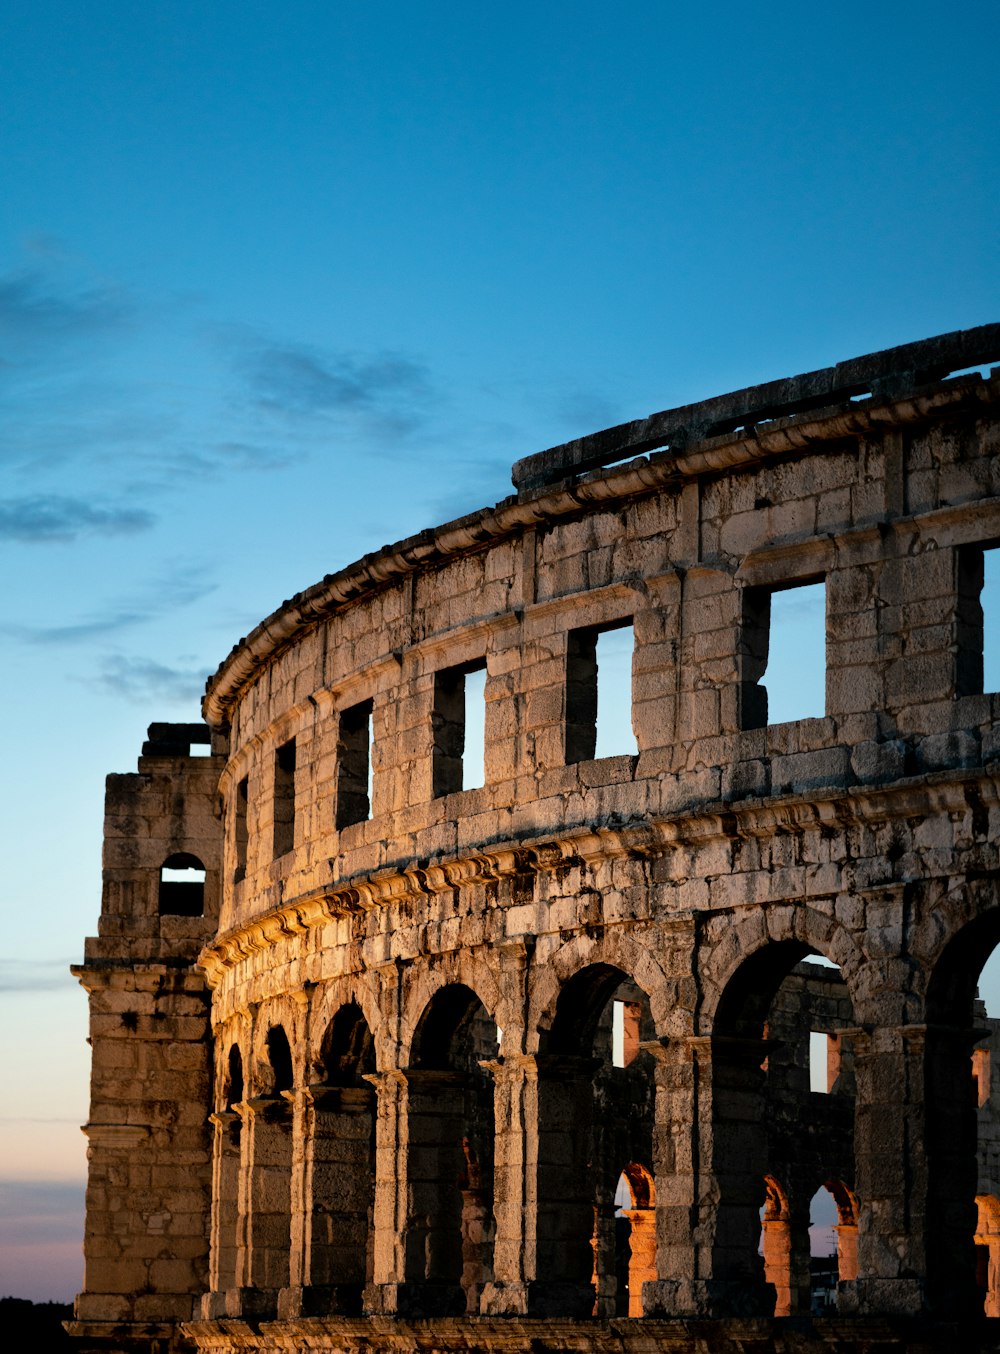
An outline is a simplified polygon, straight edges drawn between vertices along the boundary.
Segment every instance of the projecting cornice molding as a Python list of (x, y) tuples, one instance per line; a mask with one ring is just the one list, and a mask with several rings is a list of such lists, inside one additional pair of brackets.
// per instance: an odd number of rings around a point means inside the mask
[[(726, 805), (717, 804), (679, 816), (618, 825), (586, 825), (516, 843), (500, 843), (471, 854), (451, 857), (430, 864), (370, 873), (299, 897), (222, 935), (202, 951), (197, 962), (211, 987), (216, 987), (225, 972), (246, 959), (288, 938), (347, 916), (485, 882), (552, 871), (570, 865), (593, 865), (616, 858), (658, 858), (673, 850), (723, 839), (761, 839), (780, 834), (803, 833), (814, 828), (841, 829), (893, 820), (965, 813), (973, 794), (985, 807), (1000, 804), (1000, 774), (976, 770), (963, 773), (940, 773), (881, 788), (862, 788)], [(879, 888), (888, 888), (899, 882), (888, 878)]]

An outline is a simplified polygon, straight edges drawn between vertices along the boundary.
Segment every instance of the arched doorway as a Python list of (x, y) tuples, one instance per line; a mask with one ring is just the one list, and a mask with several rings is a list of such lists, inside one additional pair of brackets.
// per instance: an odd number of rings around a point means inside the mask
[(360, 1313), (364, 1286), (371, 1281), (375, 1176), (375, 1138), (376, 1100), (374, 1088), (365, 1078), (375, 1072), (374, 1041), (361, 1007), (353, 1002), (340, 1007), (327, 1027), (320, 1047), (320, 1079), (309, 1086), (306, 1120), (307, 1213), (304, 1314), (329, 1312)]
[[(993, 1045), (1000, 1047), (1000, 1025), (980, 997), (980, 983), (993, 1001), (997, 985), (992, 979), (1000, 937), (1000, 908), (992, 907), (963, 927), (945, 947), (934, 968), (927, 989), (927, 1027), (924, 1056), (925, 1141), (927, 1169), (927, 1299), (932, 1310), (953, 1317), (985, 1310), (989, 1315), (1000, 1315), (1000, 1285), (988, 1238), (992, 1212), (978, 1201), (1000, 1193), (1000, 1133), (991, 1095)], [(991, 1138), (998, 1140), (996, 1150), (988, 1146)]]
[[(641, 1050), (641, 1042), (654, 1036), (647, 996), (623, 970), (599, 963), (576, 973), (560, 991), (551, 1027), (543, 1032), (538, 1061), (537, 1276), (530, 1284), (529, 1301), (532, 1314), (552, 1316), (641, 1315), (641, 1283), (656, 1276), (648, 1259), (652, 1221), (623, 1217), (627, 1211), (652, 1213), (651, 1202), (624, 1210), (615, 1204), (624, 1161), (630, 1188), (651, 1199), (654, 1092), (651, 1058)], [(623, 1232), (639, 1221), (636, 1248), (648, 1258), (637, 1262), (635, 1274), (623, 1258)], [(642, 1176), (650, 1178), (649, 1190), (641, 1185)]]
[(410, 1069), (406, 1073), (408, 1113), (407, 1214), (405, 1237), (405, 1280), (400, 1296), (400, 1310), (422, 1315), (478, 1314), (481, 1289), (492, 1279), (494, 1146), (493, 1076), (483, 1064), (495, 1060), (499, 1051), (497, 1026), (474, 991), (462, 984), (450, 984), (437, 991), (420, 1018), (414, 1036)]
[(713, 1173), (719, 1196), (711, 1273), (731, 1314), (792, 1315), (811, 1310), (810, 1202), (819, 1179), (854, 1180), (854, 1074), (850, 1032), (855, 1023), (848, 988), (839, 969), (798, 941), (772, 942), (748, 957), (732, 976), (720, 1000), (711, 1039)]

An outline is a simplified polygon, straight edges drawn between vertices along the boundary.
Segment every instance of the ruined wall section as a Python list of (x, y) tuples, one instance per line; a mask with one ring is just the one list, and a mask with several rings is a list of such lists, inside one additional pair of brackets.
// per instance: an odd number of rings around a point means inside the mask
[[(270, 662), (245, 692), (234, 715), (233, 757), (223, 782), (224, 794), (247, 780), (248, 860), (238, 883), (232, 825), (227, 839), (223, 931), (296, 897), (311, 897), (341, 881), (596, 821), (660, 820), (701, 806), (897, 782), (904, 777), (994, 760), (1000, 751), (1000, 698), (991, 693), (955, 694), (961, 644), (957, 581), (965, 549), (1000, 540), (995, 422), (979, 413), (980, 400), (996, 398), (995, 376), (970, 405), (938, 423), (890, 410), (887, 431), (852, 439), (815, 437), (806, 450), (766, 459), (743, 447), (734, 467), (650, 493), (637, 490), (635, 470), (604, 471), (604, 504), (571, 514), (550, 494), (531, 505), (541, 522), (502, 541), (475, 545), (432, 568), (418, 569), (320, 620)], [(827, 588), (826, 709), (814, 718), (753, 727), (748, 703), (760, 693), (747, 640), (749, 598), (817, 579)], [(568, 761), (565, 736), (568, 650), (575, 632), (633, 623), (632, 720), (639, 754), (594, 761)], [(440, 672), (486, 661), (486, 786), (434, 795), (434, 691)], [(337, 829), (338, 719), (370, 701), (373, 798), (370, 817)], [(275, 750), (294, 738), (294, 844), (279, 856), (274, 853)]]
[[(98, 936), (87, 939), (84, 963), (73, 970), (89, 994), (92, 1067), (90, 1118), (86, 1126), (89, 1165), (84, 1290), (77, 1299), (73, 1332), (87, 1349), (149, 1348), (150, 1338), (172, 1339), (178, 1322), (192, 1315), (193, 1295), (208, 1282), (208, 1214), (211, 1196), (211, 1139), (206, 1121), (211, 1095), (211, 1038), (209, 993), (195, 962), (201, 946), (218, 928), (222, 832), (217, 780), (225, 761), (226, 741), (202, 725), (152, 725), (135, 773), (108, 776), (105, 810), (103, 893)], [(198, 915), (198, 895), (160, 889), (163, 863), (179, 857), (199, 860), (205, 868)], [(208, 754), (191, 756), (192, 746)]]

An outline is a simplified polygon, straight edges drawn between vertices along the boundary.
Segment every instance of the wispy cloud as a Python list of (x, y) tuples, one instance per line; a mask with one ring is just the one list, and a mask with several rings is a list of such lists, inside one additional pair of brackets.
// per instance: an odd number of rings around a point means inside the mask
[(69, 972), (70, 958), (48, 960), (18, 959), (0, 958), (0, 992), (39, 992), (71, 988), (76, 981)]
[(14, 271), (0, 277), (0, 338), (18, 342), (18, 356), (23, 350), (22, 345), (90, 335), (119, 325), (131, 315), (132, 307), (123, 290), (107, 283), (81, 283), (61, 276), (55, 267), (35, 267)]
[(198, 703), (204, 690), (208, 670), (198, 667), (174, 667), (146, 658), (121, 655), (109, 655), (103, 660), (101, 673), (91, 684), (131, 702), (146, 704), (152, 699), (175, 702)]
[(428, 368), (415, 358), (396, 352), (325, 351), (305, 344), (277, 341), (229, 329), (224, 335), (239, 373), (258, 408), (291, 420), (322, 419), (357, 423), (384, 435), (406, 436), (424, 424), (437, 398)]
[(101, 638), (108, 638), (165, 614), (196, 602), (213, 591), (216, 585), (202, 565), (193, 564), (174, 567), (134, 594), (113, 602), (83, 618), (64, 623), (37, 627), (7, 625), (7, 633), (29, 644), (38, 645), (74, 644)]
[(77, 498), (54, 494), (34, 494), (15, 498), (0, 499), (0, 540), (31, 544), (43, 544), (72, 541), (85, 534), (113, 536), (137, 532), (151, 528), (157, 520), (155, 515), (143, 509), (114, 506), (103, 506)]

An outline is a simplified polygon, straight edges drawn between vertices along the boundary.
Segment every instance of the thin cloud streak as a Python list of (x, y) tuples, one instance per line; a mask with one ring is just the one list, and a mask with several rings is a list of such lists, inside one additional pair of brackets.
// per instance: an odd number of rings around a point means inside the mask
[(380, 436), (406, 437), (425, 425), (438, 396), (426, 364), (399, 352), (324, 351), (307, 344), (274, 340), (230, 329), (220, 331), (233, 363), (257, 408), (292, 422), (330, 420), (355, 425), (362, 431)]
[(192, 604), (213, 592), (218, 584), (207, 578), (204, 567), (192, 565), (174, 569), (165, 576), (153, 581), (137, 595), (117, 602), (86, 619), (66, 624), (37, 627), (7, 625), (7, 634), (31, 645), (75, 644), (102, 637), (106, 638)]
[(152, 700), (198, 703), (203, 693), (208, 672), (206, 668), (179, 668), (159, 663), (152, 659), (122, 655), (111, 655), (104, 659), (100, 676), (92, 680), (91, 684), (109, 693), (133, 703), (146, 704)]
[(82, 499), (56, 494), (39, 494), (0, 500), (0, 540), (33, 545), (72, 542), (82, 535), (115, 536), (149, 530), (158, 520), (154, 514), (144, 509), (109, 506), (103, 507)]
[(70, 959), (45, 960), (3, 959), (0, 963), (0, 992), (40, 992), (71, 988), (76, 981), (69, 972)]
[(132, 308), (123, 291), (114, 287), (61, 285), (53, 269), (20, 269), (0, 277), (0, 337), (23, 343), (60, 341), (69, 337), (83, 337), (115, 327), (131, 316)]

